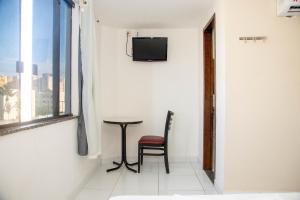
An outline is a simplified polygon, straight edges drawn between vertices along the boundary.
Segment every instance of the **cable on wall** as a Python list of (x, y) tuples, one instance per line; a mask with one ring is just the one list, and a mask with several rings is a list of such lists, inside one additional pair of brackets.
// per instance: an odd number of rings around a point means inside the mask
[[(86, 0), (76, 0), (72, 1), (76, 4), (78, 4), (80, 6), (87, 5), (88, 3), (88, 1)], [(67, 0), (69, 1), (71, 0)]]
[(126, 55), (129, 57), (134, 57), (128, 53), (128, 45), (130, 32), (127, 32), (126, 46)]

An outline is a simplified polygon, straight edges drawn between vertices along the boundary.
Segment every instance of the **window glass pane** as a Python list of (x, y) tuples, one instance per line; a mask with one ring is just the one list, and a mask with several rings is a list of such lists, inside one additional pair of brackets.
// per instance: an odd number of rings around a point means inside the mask
[(32, 111), (34, 119), (48, 117), (53, 115), (53, 49), (53, 0), (33, 0), (33, 45), (32, 56), (33, 68), (32, 89), (34, 94), (34, 98), (32, 100)]
[(0, 22), (1, 26), (0, 31), (0, 125), (17, 122), (19, 121), (20, 112), (19, 95), (19, 75), (16, 71), (16, 63), (20, 58), (20, 9), (19, 0), (0, 0)]
[(60, 97), (59, 103), (60, 101), (59, 110), (60, 114), (63, 114), (70, 113), (70, 89), (71, 79), (70, 80), (71, 51), (71, 9), (68, 4), (64, 1), (61, 1), (60, 14), (60, 92), (59, 99)]
[[(32, 0), (32, 6), (31, 1), (21, 5), (22, 0), (0, 0), (0, 24), (2, 25), (0, 31), (0, 125), (17, 122), (49, 117), (59, 114), (69, 114), (71, 104), (70, 100), (71, 86), (71, 8), (64, 0), (60, 1), (50, 0)], [(21, 58), (25, 65), (20, 62)]]

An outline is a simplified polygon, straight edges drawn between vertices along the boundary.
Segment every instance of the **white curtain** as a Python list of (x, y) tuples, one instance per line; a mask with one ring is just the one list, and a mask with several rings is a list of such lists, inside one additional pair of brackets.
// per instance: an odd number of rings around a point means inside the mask
[(96, 101), (96, 91), (95, 91), (97, 71), (97, 57), (96, 22), (94, 12), (94, 4), (93, 0), (89, 0), (86, 5), (82, 7), (80, 19), (81, 39), (82, 71), (83, 80), (82, 93), (82, 103), (83, 113), (85, 124), (86, 132), (88, 147), (88, 157), (94, 159), (92, 158), (97, 158), (100, 154), (100, 130), (100, 114), (96, 112), (97, 108)]

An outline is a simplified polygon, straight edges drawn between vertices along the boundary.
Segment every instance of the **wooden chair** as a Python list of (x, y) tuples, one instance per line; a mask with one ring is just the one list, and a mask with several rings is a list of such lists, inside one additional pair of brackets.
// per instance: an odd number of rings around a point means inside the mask
[[(166, 119), (164, 135), (164, 137), (160, 136), (149, 135), (141, 137), (138, 143), (138, 173), (140, 173), (140, 167), (143, 163), (143, 156), (164, 156), (165, 167), (166, 169), (166, 173), (169, 173), (168, 153), (168, 134), (170, 129), (172, 118), (174, 114), (172, 111), (168, 111)], [(144, 153), (144, 150), (160, 150), (164, 152), (162, 153)]]

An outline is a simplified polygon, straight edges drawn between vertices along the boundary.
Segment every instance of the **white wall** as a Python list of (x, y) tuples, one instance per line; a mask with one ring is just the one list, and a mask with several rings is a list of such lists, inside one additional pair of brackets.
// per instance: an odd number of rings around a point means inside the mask
[[(226, 15), (226, 55), (227, 59), (226, 68), (226, 130), (225, 153), (225, 191), (300, 191), (300, 158), (299, 154), (300, 146), (300, 125), (299, 121), (300, 111), (300, 64), (299, 60), (300, 32), (300, 18), (282, 18), (276, 16), (276, 0), (255, 0), (249, 1), (227, 0)], [(246, 44), (238, 40), (239, 36), (260, 35), (268, 37), (265, 42), (250, 42)]]
[(227, 5), (225, 1), (219, 0), (215, 0), (214, 4), (214, 8), (216, 20), (216, 28), (215, 26), (216, 36), (216, 166), (215, 183), (214, 183), (216, 187), (219, 192), (223, 192), (224, 188), (224, 174), (225, 168), (224, 170), (225, 160), (225, 143), (226, 117), (226, 92), (227, 88), (226, 79), (226, 65), (227, 59), (226, 45), (225, 41), (227, 32), (226, 26), (226, 16), (225, 9)]
[[(300, 18), (280, 18), (276, 16), (276, 0), (259, 1), (215, 0), (213, 10), (207, 19), (215, 12), (216, 16), (217, 60), (217, 168), (215, 183), (220, 191), (229, 192), (249, 192), (300, 191), (300, 178), (298, 171), (300, 167), (300, 160), (298, 155), (299, 145), (299, 119), (300, 112), (298, 104), (300, 100), (299, 85), (300, 65), (298, 61), (300, 40)], [(250, 42), (246, 44), (237, 39), (241, 36), (254, 36), (252, 35), (267, 36), (267, 42)]]
[[(98, 165), (99, 160), (91, 160), (78, 156), (77, 151), (77, 119), (72, 120), (34, 129), (20, 132), (5, 136), (0, 137), (0, 200), (36, 200), (40, 199), (59, 200), (73, 199), (73, 197), (81, 186)], [(73, 16), (73, 25), (72, 42), (73, 46), (72, 53), (72, 110), (75, 115), (78, 114), (78, 72), (77, 74), (78, 66), (78, 14), (74, 9)]]
[(20, 200), (18, 199), (31, 200), (45, 199), (52, 200), (54, 199), (61, 200), (71, 199), (73, 194), (94, 170), (98, 163), (95, 161), (88, 160), (77, 155), (77, 140), (76, 136), (77, 120), (71, 120), (65, 122), (31, 130), (21, 132), (10, 135), (4, 136), (0, 138), (0, 158), (1, 162), (0, 169), (0, 200)]
[[(125, 52), (126, 36), (126, 30), (108, 27), (104, 27), (98, 26), (98, 35), (100, 35), (99, 48), (100, 73), (102, 100), (102, 113), (104, 117), (119, 116), (139, 117), (144, 120), (143, 124), (128, 127), (127, 147), (129, 157), (137, 158), (137, 141), (142, 135), (149, 134), (163, 135), (165, 119), (168, 109), (175, 111), (175, 122), (169, 138), (170, 157), (178, 160), (194, 158), (198, 157), (202, 148), (202, 138), (199, 133), (202, 135), (202, 66), (199, 59), (202, 55), (200, 48), (202, 41), (200, 41), (200, 33), (198, 29), (165, 29), (137, 30), (140, 36), (161, 36), (168, 37), (169, 41), (168, 58), (168, 62), (155, 62), (151, 63), (139, 62), (133, 62), (131, 58), (126, 56)], [(120, 156), (120, 127), (104, 124), (103, 127), (102, 145), (103, 159)], [(128, 49), (131, 50), (131, 44)]]
[[(300, 178), (298, 171), (300, 167), (299, 146), (300, 142), (299, 131), (299, 120), (300, 111), (298, 105), (300, 101), (299, 85), (300, 81), (300, 65), (298, 61), (300, 40), (300, 18), (281, 18), (276, 16), (276, 0), (259, 1), (215, 0), (213, 9), (204, 21), (207, 22), (212, 15), (216, 13), (217, 65), (217, 137), (216, 186), (222, 192), (273, 192), (300, 191)], [(250, 42), (246, 44), (237, 39), (241, 36), (252, 36), (254, 35), (265, 36), (269, 39), (264, 42)]]

